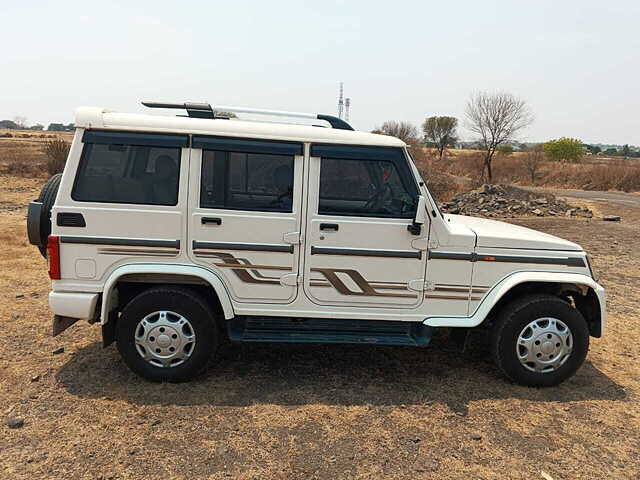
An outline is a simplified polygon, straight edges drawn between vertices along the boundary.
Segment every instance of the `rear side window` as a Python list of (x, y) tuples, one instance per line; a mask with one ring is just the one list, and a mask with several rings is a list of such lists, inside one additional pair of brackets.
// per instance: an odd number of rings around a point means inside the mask
[(292, 212), (294, 173), (294, 155), (203, 150), (202, 162), (200, 207), (212, 208), (261, 211)]
[(393, 162), (381, 160), (368, 160), (321, 158), (320, 179), (319, 214), (332, 215), (407, 218), (414, 218), (417, 199), (417, 191), (410, 182), (403, 183), (396, 166)]
[(135, 204), (164, 205), (177, 205), (178, 197), (181, 148), (149, 145), (134, 145), (111, 143), (85, 143), (71, 198), (77, 201)]

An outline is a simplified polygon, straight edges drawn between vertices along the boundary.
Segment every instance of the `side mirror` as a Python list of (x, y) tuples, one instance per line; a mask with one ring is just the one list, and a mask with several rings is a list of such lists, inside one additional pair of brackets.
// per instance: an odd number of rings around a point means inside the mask
[(418, 197), (418, 201), (415, 216), (412, 224), (407, 226), (407, 230), (414, 235), (421, 235), (421, 226), (425, 223), (427, 214), (426, 211), (426, 198), (421, 195)]

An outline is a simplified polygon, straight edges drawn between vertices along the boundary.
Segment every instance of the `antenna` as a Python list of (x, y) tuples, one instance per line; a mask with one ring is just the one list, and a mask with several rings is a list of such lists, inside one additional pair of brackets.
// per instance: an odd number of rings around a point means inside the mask
[(349, 120), (350, 112), (351, 101), (351, 99), (350, 97), (345, 99), (345, 119), (348, 123)]
[(344, 104), (343, 95), (343, 82), (340, 82), (339, 90), (338, 109), (338, 118), (342, 119), (343, 117), (343, 108)]

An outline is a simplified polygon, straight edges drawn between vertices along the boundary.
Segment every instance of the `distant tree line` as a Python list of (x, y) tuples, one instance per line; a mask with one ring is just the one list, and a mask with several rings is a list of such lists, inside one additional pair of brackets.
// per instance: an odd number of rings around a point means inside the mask
[[(28, 126), (27, 118), (23, 116), (17, 116), (10, 120), (0, 120), (0, 129), (22, 130), (44, 131), (44, 125), (37, 123), (31, 126)], [(66, 125), (62, 123), (50, 123), (46, 131), (71, 132), (75, 130), (75, 123), (70, 123)]]

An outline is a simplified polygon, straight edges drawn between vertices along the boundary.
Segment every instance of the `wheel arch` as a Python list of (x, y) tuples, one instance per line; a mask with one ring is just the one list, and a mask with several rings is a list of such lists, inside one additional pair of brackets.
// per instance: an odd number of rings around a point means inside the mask
[(557, 272), (516, 272), (504, 278), (490, 289), (472, 314), (467, 317), (450, 317), (434, 316), (426, 318), (424, 324), (436, 327), (475, 327), (490, 321), (502, 307), (520, 296), (533, 293), (549, 293), (560, 296), (567, 292), (575, 293), (572, 297), (576, 306), (588, 323), (591, 336), (601, 337), (604, 330), (606, 319), (605, 293), (603, 288), (587, 275)]
[(216, 275), (205, 268), (194, 266), (158, 264), (136, 264), (122, 266), (114, 270), (107, 279), (104, 286), (100, 314), (100, 321), (103, 326), (110, 320), (110, 313), (118, 303), (117, 292), (118, 285), (126, 283), (137, 283), (144, 285), (160, 283), (178, 285), (198, 285), (211, 289), (223, 314), (226, 320), (234, 317), (234, 312), (230, 297), (221, 279)]

